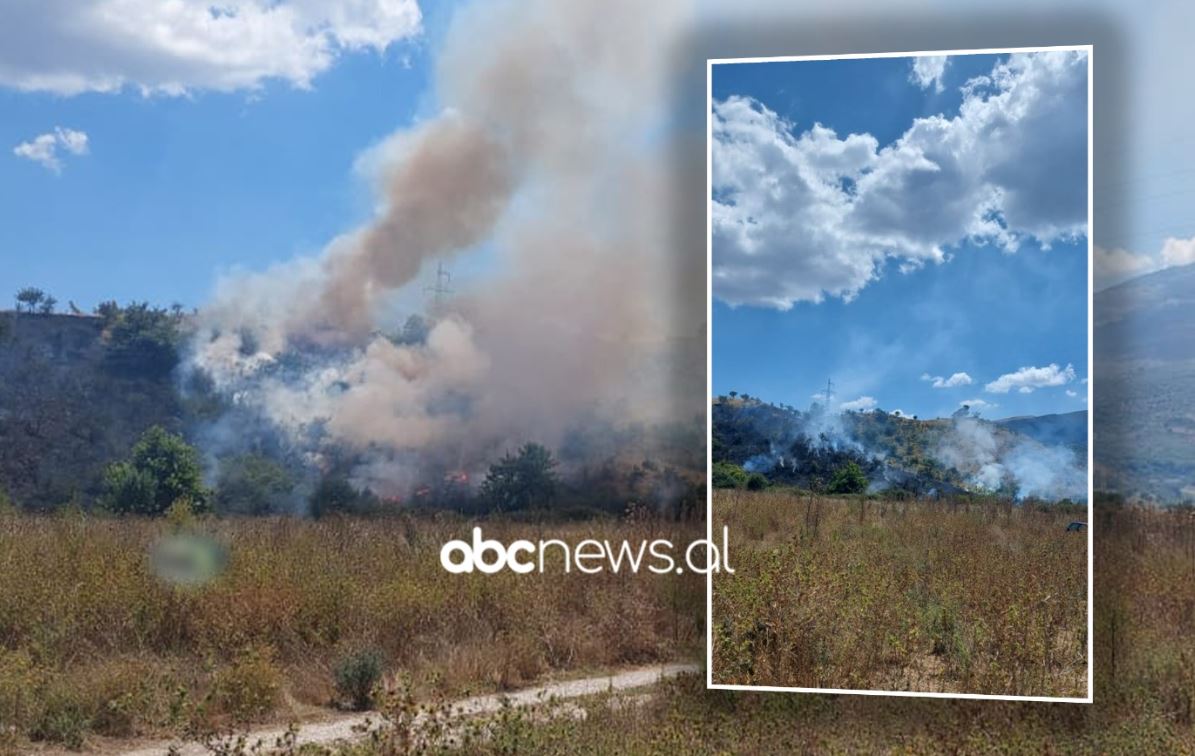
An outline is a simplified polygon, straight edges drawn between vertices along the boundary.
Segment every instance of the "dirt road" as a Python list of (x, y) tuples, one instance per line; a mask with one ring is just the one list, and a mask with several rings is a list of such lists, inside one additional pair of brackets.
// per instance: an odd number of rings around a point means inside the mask
[[(632, 669), (610, 675), (564, 681), (508, 693), (487, 695), (460, 700), (452, 704), (453, 709), (464, 716), (482, 716), (499, 711), (504, 700), (517, 707), (525, 707), (550, 698), (563, 699), (576, 698), (611, 691), (628, 690), (652, 685), (663, 679), (701, 670), (697, 664), (665, 664)], [(340, 741), (348, 741), (360, 736), (355, 728), (365, 725), (367, 719), (375, 723), (379, 720), (377, 714), (368, 712), (341, 716), (329, 720), (301, 725), (298, 730), (297, 744), (329, 745)], [(130, 756), (163, 756), (168, 753), (172, 744), (179, 746), (175, 752), (181, 756), (204, 756), (209, 752), (197, 744), (178, 745), (176, 741), (164, 741), (151, 745), (118, 752)], [(259, 741), (269, 746), (286, 734), (286, 727), (273, 727), (249, 732), (248, 740), (249, 745)]]

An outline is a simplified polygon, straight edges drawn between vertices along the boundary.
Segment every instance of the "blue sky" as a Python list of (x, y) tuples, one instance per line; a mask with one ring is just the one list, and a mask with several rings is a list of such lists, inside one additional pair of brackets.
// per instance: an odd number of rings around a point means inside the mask
[[(65, 306), (70, 299), (86, 310), (106, 299), (200, 306), (207, 300), (220, 273), (235, 268), (259, 269), (297, 255), (318, 253), (329, 240), (372, 215), (373, 192), (353, 167), (361, 152), (413, 120), (435, 114), (432, 61), (453, 7), (447, 3), (424, 8), (418, 34), (398, 37), (381, 49), (343, 50), (303, 88), (284, 76), (260, 79), (253, 87), (190, 86), (184, 95), (143, 94), (133, 81), (118, 92), (84, 91), (79, 94), (0, 87), (0, 207), (5, 208), (0, 237), (4, 265), (0, 287), (6, 309), (17, 286), (36, 285), (48, 290)], [(12, 148), (56, 127), (87, 133), (88, 153), (76, 156), (59, 149), (60, 170), (15, 155)]]
[[(1022, 195), (1038, 208), (1049, 204), (1052, 190), (1071, 197), (1048, 212), (1028, 214), (1007, 198), (994, 211), (1007, 211), (995, 230), (1019, 232), (1015, 248), (977, 230), (973, 217), (925, 211), (944, 199), (902, 177), (897, 183), (901, 213), (885, 214), (882, 228), (864, 214), (839, 214), (838, 201), (869, 207), (885, 187), (861, 177), (868, 173), (909, 171), (884, 150), (903, 138), (916, 118), (959, 115), (964, 83), (1008, 61), (1004, 56), (955, 56), (938, 78), (923, 86), (913, 78), (910, 58), (718, 65), (713, 69), (713, 102), (751, 105), (722, 110), (714, 130), (715, 295), (712, 332), (714, 394), (733, 390), (805, 408), (831, 377), (839, 400), (927, 417), (949, 415), (964, 401), (980, 399), (983, 415), (993, 417), (1071, 411), (1086, 407), (1087, 295), (1087, 243), (1079, 215), (1085, 216), (1086, 174), (1073, 160), (1060, 162), (1055, 187), (1034, 187), (1032, 177), (992, 171), (1006, 198)], [(813, 173), (833, 180), (856, 169), (856, 161), (868, 164), (845, 181), (855, 195), (806, 194), (802, 187)], [(1068, 135), (1041, 129), (997, 145), (1002, 150), (1050, 151), (1043, 141)], [(957, 184), (945, 196), (988, 196), (962, 176), (973, 169), (968, 163), (958, 175), (944, 168), (932, 181)], [(834, 131), (832, 141), (800, 141), (816, 122)], [(960, 151), (974, 148), (970, 126), (957, 143)], [(1074, 108), (1042, 113), (1043, 118), (1073, 118)], [(1072, 92), (1064, 77), (1036, 78)], [(953, 159), (933, 154), (934, 144), (922, 151), (943, 166)], [(873, 136), (874, 144), (848, 140), (850, 134)], [(996, 111), (1002, 106), (994, 89), (986, 95)], [(824, 221), (831, 231), (813, 234), (809, 229)], [(953, 133), (933, 138), (955, 145)], [(1016, 75), (1039, 76), (1030, 65)], [(921, 150), (914, 133), (905, 146)], [(757, 198), (787, 192), (785, 200)], [(827, 167), (829, 158), (852, 165)], [(841, 158), (856, 147), (860, 158)], [(1077, 208), (1076, 184), (1085, 208)], [(925, 225), (940, 230), (923, 235)]]

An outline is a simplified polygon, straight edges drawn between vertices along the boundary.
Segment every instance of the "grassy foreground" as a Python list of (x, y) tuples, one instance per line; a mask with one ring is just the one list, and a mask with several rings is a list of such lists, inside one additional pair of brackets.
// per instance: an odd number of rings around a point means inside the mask
[[(612, 706), (602, 700), (584, 701), (585, 719), (569, 714), (544, 718), (536, 712), (509, 712), (490, 721), (475, 723), (483, 735), (464, 745), (429, 748), (428, 752), (487, 754), (511, 753), (692, 754), (825, 752), (927, 754), (934, 753), (1069, 754), (1195, 753), (1195, 650), (1190, 629), (1195, 618), (1195, 520), (1187, 512), (1129, 509), (1097, 503), (1095, 522), (1096, 564), (1095, 704), (1089, 705), (986, 701), (929, 700), (705, 691), (702, 679), (687, 678), (662, 687), (638, 706)], [(99, 651), (67, 653), (56, 670), (35, 673), (29, 666), (30, 640), (19, 649), (11, 632), (11, 606), (30, 613), (39, 608), (4, 600), (4, 679), (0, 719), (22, 709), (32, 716), (49, 701), (50, 688), (10, 688), (20, 669), (79, 697), (103, 676), (94, 671), (139, 662), (113, 690), (138, 691), (136, 669), (151, 672), (173, 654), (143, 651), (105, 662)], [(69, 550), (47, 544), (56, 533), (78, 528), (110, 533), (80, 563), (99, 559), (101, 545), (113, 545), (111, 531), (128, 529), (158, 531), (159, 525), (102, 522), (86, 524), (20, 519), (3, 521), (3, 576), (17, 564), (24, 575), (61, 573), (62, 598), (43, 588), (40, 600), (53, 599), (58, 612), (72, 597)], [(399, 705), (374, 739), (333, 752), (354, 756), (403, 753), (410, 703)], [(237, 655), (215, 648), (206, 667), (201, 655), (180, 650), (173, 655), (176, 681), (194, 676), (199, 690)], [(294, 526), (303, 533), (368, 527), (358, 523), (254, 523), (221, 526), (261, 530), (253, 543), (267, 548), (269, 532)], [(669, 596), (656, 593), (659, 642), (673, 648)], [(699, 582), (692, 603), (678, 603), (678, 616), (698, 625), (705, 609)], [(9, 558), (13, 535), (27, 538), (30, 531), (43, 531), (39, 545), (50, 550), (40, 555), (34, 544), (23, 548), (18, 559)], [(139, 698), (128, 703), (135, 729), (144, 733), (150, 708)], [(294, 658), (272, 662), (293, 680), (309, 666)], [(327, 662), (315, 657), (310, 665), (323, 690), (329, 690)], [(668, 590), (655, 576), (642, 575), (627, 582), (644, 584), (634, 590)], [(108, 553), (99, 564), (137, 563), (139, 557)], [(421, 705), (436, 698), (427, 682), (414, 693)], [(542, 610), (533, 599), (518, 607), (518, 614), (529, 615)], [(445, 526), (416, 520), (407, 524), (415, 530)], [(3, 596), (22, 581), (4, 576)], [(26, 752), (28, 745), (24, 739), (9, 744), (11, 752)], [(583, 595), (575, 599), (577, 606), (602, 599)], [(580, 590), (594, 592), (599, 584), (587, 580)], [(434, 668), (430, 657), (423, 667), (425, 681)], [(421, 646), (435, 645), (430, 635), (415, 642)], [(254, 582), (250, 575), (237, 584), (243, 589)], [(59, 626), (59, 633), (75, 632), (72, 626)], [(281, 550), (294, 543), (285, 541), (271, 548)], [(285, 717), (288, 703), (275, 714)], [(120, 703), (104, 710), (120, 711)]]
[(716, 576), (713, 602), (714, 680), (722, 683), (775, 686), (1080, 697), (1086, 696), (1087, 612), (1087, 534), (1065, 531), (1075, 513), (1022, 507), (930, 501), (891, 501), (846, 497), (817, 497), (785, 490), (763, 491), (717, 490), (714, 502), (715, 528), (729, 527), (734, 573)]
[[(48, 517), (0, 515), (0, 751), (38, 740), (78, 747), (94, 737), (168, 736), (269, 720), (287, 721), (338, 701), (333, 679), (338, 661), (364, 648), (380, 655), (388, 672), (410, 680), (421, 697), (514, 688), (554, 672), (582, 671), (700, 655), (705, 586), (698, 575), (560, 574), (448, 574), (439, 563), (439, 549), (448, 539), (468, 538), (472, 524), (457, 518), (405, 517), (324, 520), (272, 519), (213, 520), (197, 526), (227, 549), (227, 566), (218, 577), (196, 588), (165, 584), (151, 569), (151, 546), (175, 527), (164, 521), (95, 518), (79, 514)], [(637, 539), (673, 536), (679, 542), (703, 536), (700, 524), (676, 526), (651, 520), (593, 521), (571, 525), (488, 520), (481, 523), (486, 536), (508, 543), (518, 538), (559, 538), (573, 545), (585, 538)]]
[[(1195, 643), (1190, 632), (1195, 618), (1195, 519), (1188, 511), (1164, 511), (1122, 508), (1097, 501), (1095, 521), (1095, 704), (1082, 704), (750, 693), (704, 690), (704, 680), (690, 677), (664, 685), (640, 706), (612, 706), (601, 700), (585, 702), (586, 717), (565, 711), (546, 719), (538, 712), (509, 712), (479, 725), (483, 735), (457, 747), (428, 750), (472, 754), (705, 754), (868, 753), (905, 754), (1124, 754), (1195, 753)], [(369, 743), (335, 752), (344, 756), (374, 756), (402, 753), (402, 721)]]

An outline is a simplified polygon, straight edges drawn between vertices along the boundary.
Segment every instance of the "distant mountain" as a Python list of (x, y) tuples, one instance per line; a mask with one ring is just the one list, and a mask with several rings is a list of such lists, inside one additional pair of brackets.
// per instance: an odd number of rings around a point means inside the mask
[(1162, 270), (1136, 278), (1096, 293), (1094, 297), (1095, 355), (1097, 362), (1149, 359), (1171, 361), (1195, 359), (1195, 264)]
[(1020, 416), (993, 421), (998, 425), (1033, 439), (1047, 446), (1063, 445), (1085, 454), (1087, 442), (1088, 416), (1084, 409), (1075, 412), (1037, 416)]
[(1121, 492), (1130, 497), (1165, 503), (1195, 500), (1195, 264), (1151, 273), (1096, 293), (1094, 300), (1095, 346), (1094, 400), (1096, 488)]

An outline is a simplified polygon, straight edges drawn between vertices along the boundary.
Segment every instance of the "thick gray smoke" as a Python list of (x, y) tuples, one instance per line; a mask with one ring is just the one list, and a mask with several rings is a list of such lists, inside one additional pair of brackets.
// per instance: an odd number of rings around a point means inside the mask
[[(556, 445), (570, 429), (587, 422), (660, 424), (676, 419), (667, 364), (678, 340), (701, 333), (671, 333), (670, 242), (664, 235), (671, 210), (664, 149), (659, 143), (668, 105), (661, 43), (686, 16), (674, 3), (543, 1), (492, 4), (459, 12), (439, 61), (437, 91), (442, 114), (395, 134), (369, 152), (378, 179), (379, 211), (372, 221), (335, 239), (318, 255), (227, 278), (200, 316), (189, 364), (238, 409), (278, 428), (318, 467), (329, 445), (347, 446), (368, 457), (357, 469), (359, 483), (399, 495), (418, 478), (420, 464), (475, 470), (502, 451), (529, 439)], [(498, 259), (495, 273), (466, 287), (429, 314), (425, 339), (392, 339), (402, 322), (392, 322), (394, 301), (410, 300), (436, 263), (477, 252), (479, 246)], [(701, 412), (700, 396), (686, 406), (691, 420)]]

